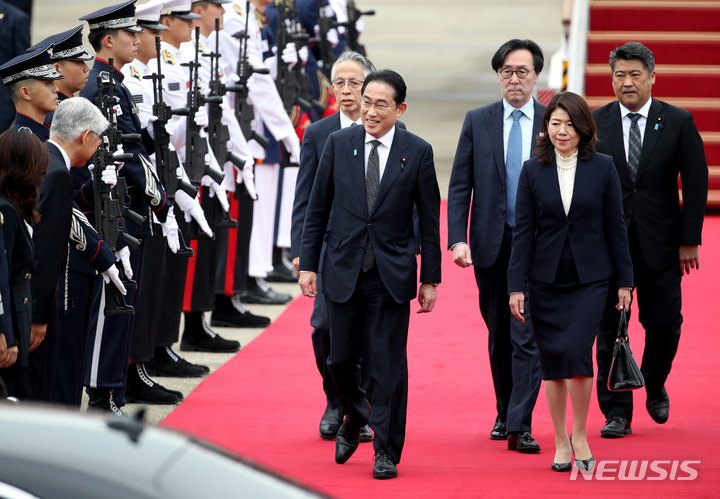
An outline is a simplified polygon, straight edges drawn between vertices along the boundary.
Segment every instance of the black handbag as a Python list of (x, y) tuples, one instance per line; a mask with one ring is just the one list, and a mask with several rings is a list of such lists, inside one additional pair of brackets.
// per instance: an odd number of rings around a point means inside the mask
[(639, 389), (644, 386), (645, 382), (644, 378), (634, 358), (628, 342), (627, 328), (627, 315), (624, 309), (621, 312), (620, 320), (618, 325), (617, 336), (614, 347), (613, 355), (608, 377), (607, 386), (610, 391), (623, 391)]

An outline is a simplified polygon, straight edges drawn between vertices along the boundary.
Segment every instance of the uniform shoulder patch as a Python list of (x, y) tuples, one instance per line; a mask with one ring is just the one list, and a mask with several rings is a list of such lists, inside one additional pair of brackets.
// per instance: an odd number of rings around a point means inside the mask
[(144, 96), (141, 94), (133, 94), (132, 96), (133, 100), (136, 104), (143, 103), (144, 101)]
[(109, 84), (110, 82), (110, 77), (109, 72), (105, 71), (101, 71), (99, 74), (100, 77), (103, 84)]
[(167, 50), (163, 50), (162, 53), (164, 62), (173, 65), (175, 64), (173, 55)]
[(130, 68), (131, 76), (139, 80), (142, 80), (142, 76), (140, 72), (134, 67), (131, 66)]
[(172, 82), (168, 83), (168, 90), (171, 91), (179, 91), (180, 89), (180, 83), (178, 82)]

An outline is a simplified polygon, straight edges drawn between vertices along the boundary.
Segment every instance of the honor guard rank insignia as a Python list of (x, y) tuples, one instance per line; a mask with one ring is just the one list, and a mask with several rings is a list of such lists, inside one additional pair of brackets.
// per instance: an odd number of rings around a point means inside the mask
[(109, 84), (110, 82), (110, 77), (108, 72), (106, 71), (101, 71), (100, 74), (101, 80), (103, 84)]
[(237, 3), (236, 4), (235, 2), (234, 7), (236, 14), (237, 14), (244, 17), (244, 13), (243, 11)]
[(173, 55), (167, 50), (163, 50), (162, 54), (165, 62), (170, 64), (173, 65), (175, 64)]
[(134, 67), (131, 66), (130, 68), (131, 72), (131, 76), (139, 80), (142, 80), (142, 76), (138, 70)]
[(134, 94), (133, 96), (132, 94), (133, 101), (137, 104), (142, 103), (144, 102), (144, 98), (142, 94)]
[(180, 83), (178, 82), (172, 82), (168, 84), (168, 91), (179, 91), (180, 89)]

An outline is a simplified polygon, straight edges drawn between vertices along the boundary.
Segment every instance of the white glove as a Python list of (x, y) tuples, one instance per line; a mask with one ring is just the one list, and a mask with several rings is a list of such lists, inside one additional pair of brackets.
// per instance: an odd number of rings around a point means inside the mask
[(113, 263), (107, 270), (102, 273), (103, 278), (105, 283), (108, 284), (112, 282), (120, 292), (122, 295), (126, 295), (127, 291), (122, 282), (119, 276), (119, 271)]
[[(334, 49), (339, 43), (339, 37), (338, 33), (336, 29), (332, 28), (327, 32), (326, 36), (327, 40), (332, 46)], [(320, 29), (318, 25), (315, 25), (314, 29), (315, 35), (318, 39), (320, 36)]]
[(221, 206), (225, 212), (229, 212), (229, 208), (230, 208), (227, 196), (227, 192), (223, 186), (218, 184), (207, 176), (203, 176), (202, 182), (204, 182), (207, 177), (210, 181), (208, 184), (202, 183), (209, 187), (209, 194), (211, 198), (217, 196), (219, 202)]
[[(117, 149), (113, 155), (113, 157), (116, 157), (124, 154), (124, 150), (122, 144), (119, 144), (117, 148)], [(118, 172), (121, 170), (124, 165), (124, 162), (120, 161), (114, 161), (114, 163)]]
[(202, 106), (196, 111), (194, 118), (195, 124), (203, 128), (207, 127), (209, 120), (207, 111), (206, 106)]
[(148, 133), (152, 139), (155, 139), (154, 132), (154, 122), (158, 120), (158, 117), (153, 115), (148, 120), (148, 122), (146, 126), (146, 129)]
[(117, 184), (117, 173), (115, 165), (108, 165), (101, 175), (101, 179), (104, 183), (112, 188)]
[(297, 52), (299, 58), (303, 65), (303, 66), (307, 63), (308, 57), (308, 50), (307, 46), (302, 46)]
[(298, 138), (296, 134), (292, 132), (292, 134), (282, 139), (282, 142), (290, 155), (290, 160), (292, 163), (299, 164), (300, 150), (300, 143)]
[(232, 73), (228, 76), (227, 81), (229, 85), (234, 85), (240, 81), (240, 77), (235, 73)]
[(294, 42), (289, 42), (285, 47), (281, 55), (283, 62), (287, 64), (290, 69), (291, 69), (297, 64), (298, 60), (298, 52)]
[(132, 279), (133, 275), (133, 272), (130, 261), (130, 251), (127, 246), (116, 251), (116, 260), (121, 262), (124, 272), (128, 279)]
[(207, 221), (201, 206), (197, 199), (190, 196), (185, 192), (179, 189), (175, 194), (175, 201), (183, 212), (184, 213), (185, 221), (189, 223), (193, 219), (195, 220), (202, 231), (212, 238), (214, 235)]
[(168, 246), (173, 253), (177, 253), (180, 247), (179, 238), (179, 231), (172, 205), (167, 214), (166, 222), (160, 224), (162, 229), (163, 234), (166, 238)]
[(252, 163), (248, 162), (238, 174), (237, 177), (237, 183), (240, 184), (240, 183), (244, 184), (247, 191), (249, 195), (253, 200), (257, 200), (258, 196), (256, 191), (254, 178), (254, 166)]

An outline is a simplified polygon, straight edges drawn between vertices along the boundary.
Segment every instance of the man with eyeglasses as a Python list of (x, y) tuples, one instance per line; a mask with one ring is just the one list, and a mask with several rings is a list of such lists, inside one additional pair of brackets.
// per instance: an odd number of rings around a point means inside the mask
[[(337, 113), (311, 125), (306, 129), (301, 147), (299, 172), (296, 183), (291, 229), (291, 255), (295, 273), (299, 276), (299, 257), (307, 205), (322, 152), (328, 137), (333, 132), (352, 126), (362, 124), (360, 117), (362, 93), (362, 87), (366, 76), (375, 70), (374, 64), (359, 53), (349, 51), (343, 53), (333, 65), (331, 73), (334, 95), (341, 108)], [(323, 292), (320, 288), (314, 303), (314, 308), (310, 322), (314, 329), (312, 333), (312, 342), (317, 366), (323, 379), (323, 388), (326, 395), (327, 404), (319, 425), (320, 438), (335, 439), (343, 418), (341, 403), (326, 363), (330, 350), (330, 320)], [(367, 425), (362, 428), (360, 441), (367, 442), (372, 440), (372, 433)], [(363, 372), (363, 386), (367, 388), (367, 368)], [(318, 281), (320, 284), (322, 272), (318, 272)]]
[[(317, 276), (323, 251), (323, 285), (332, 319), (329, 367), (346, 416), (336, 437), (335, 461), (344, 464), (358, 448), (361, 428), (369, 423), (374, 433), (375, 463), (372, 477), (379, 479), (395, 478), (404, 445), (408, 391), (407, 342), (411, 300), (417, 296), (421, 314), (432, 312), (437, 296), (436, 287), (440, 280), (441, 253), (439, 237), (439, 217), (440, 199), (431, 144), (395, 125), (406, 109), (406, 86), (401, 76), (390, 69), (366, 75), (361, 103), (362, 127), (348, 127), (329, 135), (323, 151), (308, 204), (301, 247), (299, 284), (305, 297), (317, 297)], [(366, 352), (369, 358), (373, 387), (371, 412), (360, 382), (360, 360)], [(417, 207), (422, 244), (419, 291), (413, 211)], [(331, 210), (333, 219), (328, 231)]]
[[(490, 434), (492, 440), (508, 440), (508, 449), (526, 453), (538, 453), (541, 447), (531, 436), (532, 413), (542, 381), (537, 348), (529, 318), (530, 310), (526, 295), (525, 322), (511, 320), (507, 284), (507, 271), (511, 249), (517, 187), (522, 164), (532, 154), (546, 107), (533, 99), (532, 93), (544, 63), (542, 49), (532, 40), (512, 39), (501, 46), (491, 60), (503, 97), (501, 101), (468, 112), (460, 136), (450, 180), (448, 199), (448, 241), (455, 264), (464, 268), (473, 266), (479, 293), (480, 310), (488, 329), (488, 347), (498, 415)], [(470, 226), (470, 237), (468, 243), (468, 221)]]

